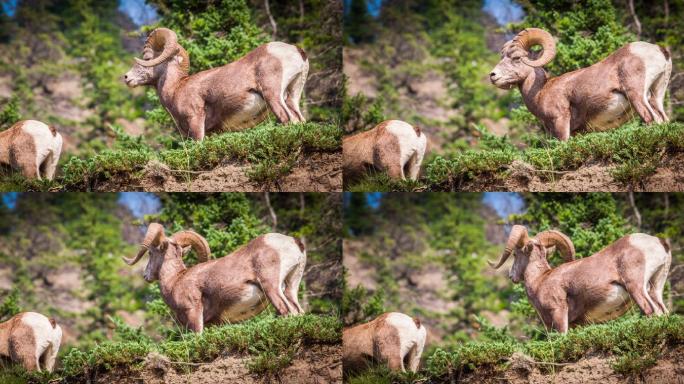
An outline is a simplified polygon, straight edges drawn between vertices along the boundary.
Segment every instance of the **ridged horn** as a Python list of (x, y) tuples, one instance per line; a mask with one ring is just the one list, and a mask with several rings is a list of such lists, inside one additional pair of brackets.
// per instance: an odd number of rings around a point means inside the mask
[(165, 240), (164, 229), (162, 225), (158, 223), (151, 223), (148, 227), (147, 231), (137, 255), (131, 259), (123, 257), (123, 260), (129, 265), (133, 265), (139, 261), (149, 249), (149, 248), (153, 246), (157, 246)]
[(514, 225), (512, 228), (503, 253), (499, 261), (496, 263), (488, 260), (489, 265), (497, 270), (501, 265), (503, 265), (515, 248), (519, 248), (525, 245), (529, 240), (528, 232), (525, 226), (519, 225)]
[(547, 248), (552, 246), (556, 246), (563, 258), (566, 262), (575, 260), (575, 249), (573, 244), (569, 237), (562, 233), (558, 231), (554, 230), (549, 230), (537, 234), (536, 238), (543, 246)]
[(178, 52), (180, 48), (177, 39), (176, 33), (169, 29), (165, 28), (156, 28), (149, 36), (145, 44), (146, 47), (151, 47), (156, 52), (162, 50), (162, 53), (158, 56), (150, 60), (146, 60), (135, 58), (135, 61), (142, 66), (149, 67), (155, 66), (167, 60)]
[(523, 57), (522, 61), (526, 64), (533, 67), (541, 67), (549, 63), (556, 56), (556, 49), (555, 42), (552, 35), (546, 31), (538, 28), (527, 28), (519, 33), (514, 39), (526, 50), (529, 51), (534, 46), (538, 44), (542, 46), (543, 50), (542, 55), (536, 60), (532, 60), (528, 57)]
[(211, 257), (211, 253), (209, 245), (205, 238), (193, 231), (185, 230), (176, 233), (172, 237), (175, 242), (182, 247), (191, 246), (196, 253), (197, 253), (197, 257), (200, 262), (205, 262)]

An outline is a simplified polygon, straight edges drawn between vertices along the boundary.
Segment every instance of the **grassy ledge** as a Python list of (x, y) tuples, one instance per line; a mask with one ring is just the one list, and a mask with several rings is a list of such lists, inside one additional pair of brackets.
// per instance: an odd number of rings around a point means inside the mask
[(126, 327), (116, 330), (119, 340), (103, 342), (86, 351), (73, 348), (60, 357), (62, 367), (52, 374), (27, 373), (17, 366), (12, 366), (0, 373), (0, 383), (51, 383), (80, 382), (96, 373), (103, 373), (117, 367), (126, 367), (133, 371), (141, 368), (146, 357), (151, 353), (158, 353), (177, 363), (198, 363), (212, 361), (224, 353), (228, 352), (249, 355), (248, 367), (250, 372), (258, 374), (275, 373), (291, 364), (292, 360), (301, 347), (314, 344), (341, 344), (341, 322), (335, 317), (306, 314), (301, 316), (279, 317), (272, 315), (264, 315), (243, 323), (206, 328), (202, 334), (184, 333), (175, 338), (156, 342), (146, 336), (139, 330)]
[(139, 179), (148, 162), (156, 161), (179, 173), (210, 170), (228, 160), (250, 164), (248, 175), (252, 181), (261, 182), (278, 179), (289, 172), (300, 154), (319, 152), (335, 152), (341, 148), (341, 129), (335, 125), (309, 122), (284, 126), (273, 122), (268, 122), (248, 130), (208, 136), (202, 141), (187, 140), (179, 143), (173, 148), (154, 149), (140, 140), (118, 132), (118, 140), (113, 149), (108, 149), (88, 158), (70, 157), (61, 167), (61, 175), (52, 182), (44, 181), (26, 180), (17, 175), (11, 175), (0, 186), (4, 190), (90, 190), (97, 184), (119, 177), (129, 180)]
[(349, 384), (382, 383), (408, 383), (417, 382), (446, 383), (470, 373), (490, 370), (496, 373), (498, 378), (507, 369), (509, 360), (514, 353), (522, 353), (539, 363), (562, 363), (575, 362), (586, 356), (599, 354), (611, 357), (613, 371), (629, 377), (655, 365), (658, 358), (668, 346), (672, 347), (684, 345), (684, 317), (677, 315), (647, 318), (639, 315), (632, 315), (605, 324), (593, 325), (572, 329), (565, 335), (554, 333), (548, 334), (548, 340), (520, 342), (512, 338), (503, 337), (499, 340), (489, 341), (475, 341), (457, 345), (451, 348), (435, 350), (430, 356), (424, 355), (425, 367), (416, 374), (400, 374), (392, 373), (380, 367), (376, 367), (358, 376), (351, 378)]
[(657, 125), (646, 126), (635, 120), (618, 129), (575, 136), (564, 142), (553, 139), (538, 139), (522, 150), (513, 145), (507, 138), (497, 138), (485, 133), (479, 149), (472, 149), (445, 156), (437, 155), (424, 163), (424, 178), (418, 182), (399, 182), (390, 180), (384, 175), (372, 175), (358, 183), (349, 187), (350, 190), (359, 191), (377, 190), (390, 191), (454, 190), (477, 179), (490, 179), (501, 180), (509, 176), (512, 163), (518, 161), (529, 165), (531, 171), (539, 175), (544, 179), (549, 179), (555, 172), (576, 170), (585, 165), (598, 162), (612, 166), (611, 175), (615, 181), (627, 185), (637, 183), (654, 173), (666, 155), (673, 155), (684, 152), (684, 124), (675, 122)]

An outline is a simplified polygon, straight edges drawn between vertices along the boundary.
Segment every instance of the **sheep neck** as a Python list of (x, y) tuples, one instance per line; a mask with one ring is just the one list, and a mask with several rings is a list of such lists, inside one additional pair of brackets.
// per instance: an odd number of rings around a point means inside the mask
[(524, 278), (526, 290), (530, 293), (535, 291), (544, 275), (551, 270), (547, 260), (543, 257), (536, 257), (530, 260), (524, 273)]
[(10, 325), (11, 321), (7, 321), (0, 324), (0, 356), (9, 356), (9, 335)]
[(527, 107), (534, 115), (538, 116), (541, 112), (540, 95), (547, 80), (546, 72), (541, 68), (535, 68), (526, 79), (518, 86), (523, 98), (523, 100)]
[(177, 257), (170, 257), (165, 260), (160, 268), (159, 276), (160, 288), (162, 295), (166, 298), (170, 296), (178, 276), (187, 269), (181, 259)]
[(176, 91), (180, 85), (181, 81), (189, 76), (177, 66), (170, 62), (166, 64), (165, 75), (159, 78), (156, 89), (161, 102), (169, 112), (173, 114), (171, 106), (173, 105), (174, 96)]

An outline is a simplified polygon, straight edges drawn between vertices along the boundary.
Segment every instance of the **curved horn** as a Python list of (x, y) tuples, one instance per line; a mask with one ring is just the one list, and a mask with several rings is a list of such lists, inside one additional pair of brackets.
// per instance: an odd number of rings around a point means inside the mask
[(554, 230), (549, 230), (539, 233), (536, 237), (543, 246), (547, 248), (551, 246), (556, 246), (559, 251), (566, 262), (575, 260), (575, 249), (573, 244), (569, 237), (562, 233), (558, 231)]
[(142, 66), (149, 67), (155, 66), (167, 60), (178, 52), (180, 47), (177, 41), (177, 37), (176, 33), (169, 29), (165, 28), (156, 28), (149, 36), (145, 44), (147, 46), (151, 46), (154, 51), (162, 50), (162, 53), (158, 56), (150, 60), (146, 60), (135, 58), (135, 61)]
[(556, 56), (556, 51), (555, 42), (551, 34), (544, 30), (537, 28), (527, 28), (519, 33), (515, 38), (515, 39), (524, 49), (529, 51), (533, 46), (538, 44), (542, 46), (543, 52), (541, 56), (536, 60), (532, 60), (528, 57), (523, 57), (522, 61), (526, 64), (533, 67), (541, 67), (549, 63)]
[(123, 257), (123, 260), (129, 265), (133, 265), (139, 261), (144, 255), (151, 246), (156, 246), (165, 240), (164, 231), (163, 226), (158, 223), (151, 223), (148, 227), (147, 232), (142, 242), (141, 247), (135, 257), (131, 259)]
[(182, 247), (191, 246), (196, 253), (197, 253), (197, 257), (200, 262), (204, 262), (208, 260), (211, 256), (211, 252), (208, 243), (205, 238), (193, 231), (186, 230), (178, 232), (172, 236), (173, 240), (177, 243)]
[(529, 240), (528, 232), (525, 226), (519, 225), (514, 225), (512, 228), (503, 253), (497, 264), (493, 262), (488, 260), (490, 266), (496, 269), (503, 265), (515, 248), (519, 248), (525, 245)]

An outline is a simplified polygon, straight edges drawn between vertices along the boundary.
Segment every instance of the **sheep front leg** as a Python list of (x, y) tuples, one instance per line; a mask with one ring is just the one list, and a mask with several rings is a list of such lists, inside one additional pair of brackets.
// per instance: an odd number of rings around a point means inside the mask
[(570, 117), (568, 113), (568, 116), (559, 116), (555, 118), (551, 127), (550, 128), (550, 133), (560, 141), (567, 141), (570, 136)]
[(552, 309), (550, 315), (551, 324), (546, 324), (548, 328), (552, 328), (561, 333), (567, 333), (568, 329), (568, 310), (566, 306), (556, 308)]
[(203, 310), (200, 306), (200, 308), (192, 308), (186, 311), (185, 318), (185, 324), (187, 329), (193, 332), (200, 333), (203, 331)]
[(205, 133), (205, 116), (203, 110), (195, 115), (189, 117), (188, 119), (187, 134), (189, 138), (200, 141), (204, 139)]

